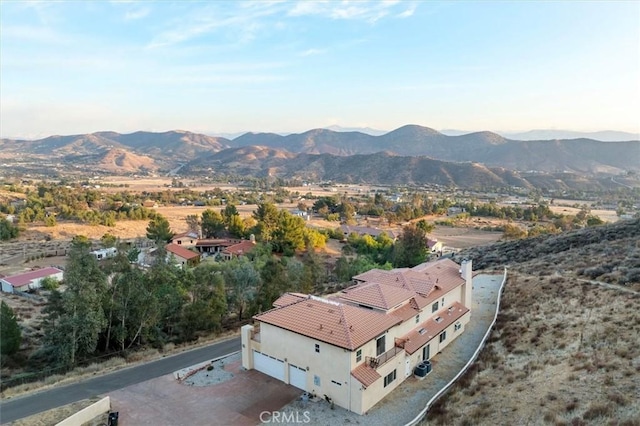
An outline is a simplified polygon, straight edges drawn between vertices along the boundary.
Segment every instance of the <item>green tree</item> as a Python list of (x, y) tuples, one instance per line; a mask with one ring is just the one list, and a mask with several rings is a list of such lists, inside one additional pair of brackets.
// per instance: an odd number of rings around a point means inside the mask
[(18, 237), (19, 233), (19, 229), (10, 222), (0, 217), (0, 241), (5, 240), (9, 240)]
[(242, 238), (245, 233), (245, 226), (244, 222), (238, 214), (232, 215), (229, 219), (228, 230), (231, 235), (237, 238)]
[(427, 222), (425, 219), (420, 219), (416, 224), (417, 227), (421, 229), (427, 234), (431, 233), (435, 229), (435, 225), (432, 223)]
[(42, 289), (50, 291), (55, 290), (58, 288), (60, 284), (59, 281), (54, 278), (49, 276), (42, 279), (40, 283)]
[(105, 233), (100, 239), (101, 243), (104, 248), (108, 248), (115, 247), (117, 243), (118, 239), (113, 235), (109, 233)]
[(14, 312), (3, 300), (0, 305), (0, 355), (11, 355), (15, 353), (19, 350), (22, 339), (20, 327), (19, 326)]
[(251, 262), (246, 257), (240, 257), (226, 263), (226, 268), (224, 274), (225, 282), (229, 287), (231, 294), (231, 302), (235, 307), (238, 319), (243, 320), (243, 315), (255, 297), (258, 288), (261, 282), (260, 275)]
[(171, 230), (168, 220), (158, 213), (149, 223), (146, 230), (147, 231), (146, 235), (148, 239), (155, 241), (157, 243), (162, 242), (166, 243), (173, 238), (174, 234)]
[(412, 223), (403, 227), (402, 233), (395, 244), (392, 255), (392, 259), (394, 267), (412, 267), (417, 265), (426, 261), (428, 257), (428, 252), (426, 246), (426, 232)]
[(253, 212), (253, 218), (257, 221), (256, 231), (258, 235), (256, 236), (262, 241), (269, 242), (273, 239), (273, 235), (278, 226), (279, 218), (280, 213), (274, 204), (270, 203), (263, 203), (258, 205), (257, 210)]
[(274, 251), (288, 255), (293, 255), (296, 250), (303, 249), (305, 246), (305, 231), (306, 225), (304, 221), (301, 217), (293, 215), (285, 210), (280, 210), (278, 224), (276, 229), (273, 233), (273, 239), (272, 244)]
[(207, 238), (217, 238), (221, 236), (225, 229), (225, 224), (222, 215), (218, 212), (211, 209), (207, 209), (202, 213), (202, 217), (201, 221), (202, 231), (203, 235)]
[(81, 238), (76, 238), (72, 244), (65, 272), (64, 282), (67, 290), (61, 295), (56, 289), (52, 293), (49, 300), (58, 300), (59, 303), (51, 303), (56, 309), (50, 310), (45, 325), (45, 343), (52, 350), (55, 360), (62, 365), (72, 366), (77, 363), (78, 359), (92, 355), (96, 349), (100, 333), (107, 326), (102, 304), (102, 300), (106, 290), (107, 279), (99, 267), (95, 257), (90, 254), (90, 244)]

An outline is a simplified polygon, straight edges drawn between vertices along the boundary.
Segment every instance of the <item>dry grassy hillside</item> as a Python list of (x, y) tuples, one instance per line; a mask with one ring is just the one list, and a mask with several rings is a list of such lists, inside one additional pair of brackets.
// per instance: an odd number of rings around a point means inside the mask
[[(479, 267), (492, 268), (510, 264), (509, 279), (504, 291), (501, 311), (489, 342), (472, 368), (430, 411), (424, 424), (467, 424), (640, 425), (640, 349), (638, 343), (640, 332), (640, 279), (627, 281), (625, 286), (616, 283), (631, 270), (640, 267), (640, 221), (627, 222), (546, 238), (495, 244), (481, 251), (469, 250), (461, 255), (473, 257)], [(611, 271), (595, 277), (612, 283), (593, 280), (584, 276), (584, 270), (607, 270)]]

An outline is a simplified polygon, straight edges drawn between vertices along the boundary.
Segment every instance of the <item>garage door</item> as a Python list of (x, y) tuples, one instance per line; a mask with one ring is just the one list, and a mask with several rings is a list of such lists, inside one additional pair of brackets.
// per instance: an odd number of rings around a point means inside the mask
[(290, 384), (302, 390), (306, 391), (306, 387), (307, 373), (306, 369), (301, 368), (291, 364), (289, 366), (289, 376)]
[(284, 381), (284, 361), (266, 355), (258, 351), (254, 351), (254, 368), (259, 371), (270, 376), (282, 381)]

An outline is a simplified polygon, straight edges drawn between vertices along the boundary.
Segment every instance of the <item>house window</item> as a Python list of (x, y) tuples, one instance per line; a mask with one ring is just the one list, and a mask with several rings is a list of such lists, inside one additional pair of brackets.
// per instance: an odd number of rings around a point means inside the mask
[(393, 370), (393, 371), (386, 376), (385, 375), (384, 382), (384, 387), (386, 387), (396, 379), (396, 370)]
[(316, 353), (320, 353), (320, 348), (319, 344), (315, 344), (315, 351)]
[(461, 324), (462, 323), (458, 322), (454, 325), (454, 331), (457, 331), (461, 329)]
[(419, 321), (420, 315), (416, 315), (415, 320), (415, 322), (416, 324), (420, 322)]
[(385, 335), (383, 335), (376, 340), (376, 356), (382, 355), (385, 351), (385, 346), (386, 348), (385, 341)]
[(181, 240), (177, 240), (177, 244), (180, 245), (182, 244), (182, 241)]
[(362, 359), (362, 350), (360, 349), (358, 349), (356, 353), (356, 362), (360, 362)]
[(441, 301), (441, 306), (443, 306), (444, 308), (445, 304), (445, 298), (443, 297)]
[(315, 375), (314, 376), (314, 385), (317, 386), (321, 386), (321, 381), (319, 376)]
[(429, 360), (430, 356), (430, 345), (427, 345), (423, 347), (422, 356), (423, 354), (423, 360)]
[(445, 331), (441, 333), (439, 337), (439, 341), (440, 343), (446, 340), (446, 331)]
[(436, 312), (438, 310), (439, 304), (437, 301), (432, 305), (432, 313)]

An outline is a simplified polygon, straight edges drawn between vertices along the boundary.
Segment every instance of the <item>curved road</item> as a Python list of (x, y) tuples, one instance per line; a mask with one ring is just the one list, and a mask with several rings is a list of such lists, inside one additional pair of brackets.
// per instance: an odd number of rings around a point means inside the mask
[(241, 349), (240, 337), (185, 352), (133, 367), (127, 368), (83, 381), (20, 397), (0, 403), (0, 423), (7, 423), (44, 411), (94, 396), (100, 395), (151, 379), (162, 376), (198, 363), (207, 361), (237, 351)]

